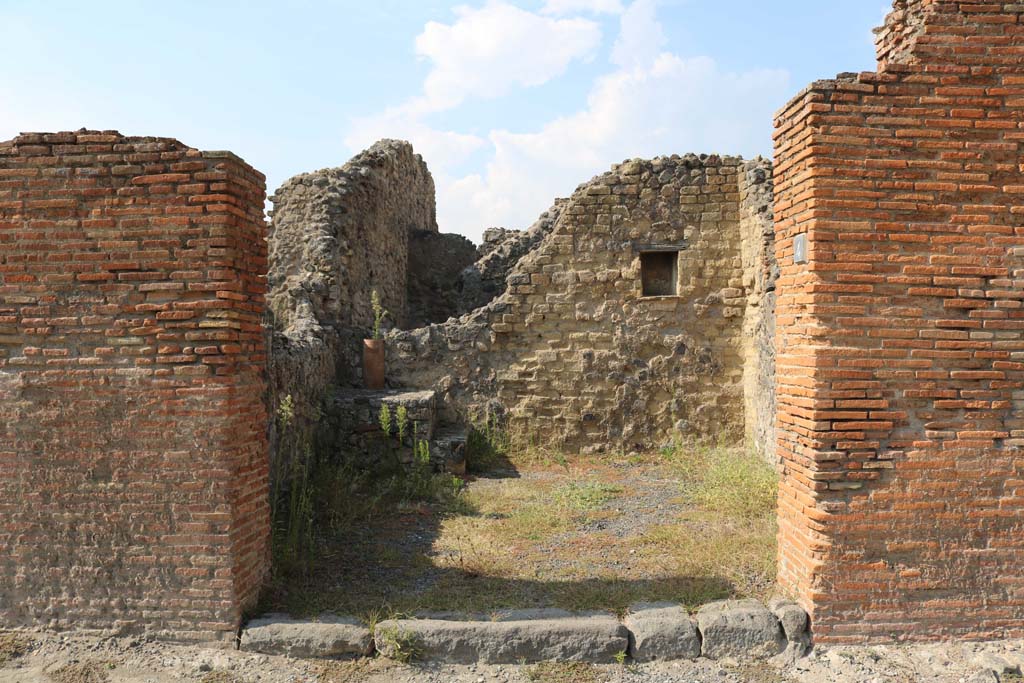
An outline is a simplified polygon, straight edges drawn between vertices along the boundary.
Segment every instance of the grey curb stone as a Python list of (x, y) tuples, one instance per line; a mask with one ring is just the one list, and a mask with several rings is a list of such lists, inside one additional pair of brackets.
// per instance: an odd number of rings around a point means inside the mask
[(659, 660), (694, 659), (701, 655), (701, 638), (696, 625), (683, 607), (670, 603), (647, 603), (631, 606), (624, 623), (629, 632), (630, 647), (629, 653), (635, 662), (647, 662)]
[(768, 601), (768, 608), (778, 619), (788, 640), (792, 643), (805, 643), (808, 639), (808, 628), (809, 618), (806, 612), (795, 602), (789, 599), (776, 597)]
[(400, 653), (395, 641), (401, 642), (416, 659), (457, 664), (485, 663), (498, 664), (530, 663), (549, 660), (612, 663), (617, 653), (626, 652), (628, 647), (628, 631), (613, 615), (600, 613), (574, 614), (560, 610), (526, 610), (502, 613), (490, 621), (460, 621), (433, 619), (386, 620), (377, 624), (375, 631), (375, 646), (382, 655), (394, 657)]
[(702, 637), (702, 656), (711, 659), (727, 657), (767, 659), (786, 651), (787, 642), (778, 618), (757, 600), (726, 600), (711, 603), (701, 608), (697, 615), (698, 626)]
[(371, 631), (355, 619), (324, 614), (316, 620), (295, 620), (284, 614), (270, 614), (250, 621), (242, 633), (240, 644), (241, 650), (303, 658), (320, 658), (344, 656), (366, 656), (372, 654), (373, 646)]

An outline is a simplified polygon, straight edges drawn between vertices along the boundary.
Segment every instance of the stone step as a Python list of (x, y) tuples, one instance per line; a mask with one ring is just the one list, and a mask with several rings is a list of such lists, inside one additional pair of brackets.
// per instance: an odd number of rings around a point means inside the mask
[[(372, 466), (390, 454), (397, 454), (400, 460), (407, 464), (413, 462), (415, 443), (427, 441), (430, 452), (430, 459), (435, 469), (455, 474), (464, 474), (466, 470), (466, 429), (453, 425), (438, 425), (436, 391), (428, 391), (391, 389), (381, 390), (349, 389), (336, 392), (327, 403), (328, 418), (333, 422), (332, 431), (336, 436), (337, 451), (354, 457), (358, 465)], [(389, 435), (385, 438), (380, 419), (382, 406), (387, 406), (391, 423)], [(398, 415), (400, 407), (405, 409), (408, 423), (400, 442), (399, 437)]]
[[(433, 439), (436, 427), (436, 391), (424, 391), (387, 389), (383, 390), (350, 389), (337, 391), (328, 401), (326, 407), (327, 417), (331, 422), (331, 431), (335, 434), (337, 451), (355, 459), (357, 465), (370, 466), (382, 462), (388, 453), (397, 453), (403, 461), (412, 462), (415, 441)], [(381, 423), (382, 406), (387, 406), (390, 417), (390, 432), (385, 436)], [(398, 414), (401, 407), (407, 412), (407, 425), (400, 440)]]

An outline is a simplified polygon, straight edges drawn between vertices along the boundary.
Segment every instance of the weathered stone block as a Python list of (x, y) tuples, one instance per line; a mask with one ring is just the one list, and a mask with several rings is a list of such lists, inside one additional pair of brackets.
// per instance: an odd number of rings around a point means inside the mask
[(757, 600), (726, 600), (711, 603), (701, 608), (696, 615), (702, 640), (701, 655), (711, 659), (718, 659), (724, 657), (749, 657), (765, 659), (781, 653), (785, 650), (787, 642), (778, 618)]
[(558, 610), (525, 610), (503, 613), (498, 619), (489, 621), (462, 621), (434, 619), (387, 620), (377, 624), (375, 631), (375, 646), (383, 656), (394, 656), (404, 650), (423, 660), (465, 664), (472, 663), (505, 664), (551, 660), (614, 663), (616, 655), (628, 649), (628, 631), (612, 614), (574, 614)]
[(629, 631), (630, 647), (629, 653), (635, 662), (646, 662), (659, 660), (692, 659), (701, 655), (701, 639), (697, 626), (683, 607), (669, 603), (634, 605), (623, 622)]
[(239, 649), (269, 654), (311, 658), (324, 658), (348, 655), (357, 656), (366, 656), (372, 653), (373, 643), (370, 629), (355, 619), (326, 615), (314, 620), (295, 620), (283, 614), (269, 614), (263, 617), (250, 621), (242, 632)]

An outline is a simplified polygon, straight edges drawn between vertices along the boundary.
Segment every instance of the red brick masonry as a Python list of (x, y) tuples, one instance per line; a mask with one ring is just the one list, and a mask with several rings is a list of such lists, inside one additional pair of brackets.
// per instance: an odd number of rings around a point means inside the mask
[(124, 137), (115, 132), (80, 131), (76, 133), (28, 134), (0, 144), (0, 550), (0, 626), (39, 625), (63, 628), (138, 631), (190, 640), (232, 636), (244, 609), (255, 599), (267, 565), (268, 515), (263, 313), (266, 265), (263, 176), (230, 153), (197, 151), (170, 139)]
[[(776, 123), (776, 250), (783, 274), (778, 284), (778, 442), (783, 472), (780, 499), (780, 580), (812, 613), (817, 642), (882, 641), (892, 638), (1024, 637), (1024, 412), (1024, 157), (1024, 4), (949, 0), (900, 0), (879, 37), (880, 71), (814, 83), (779, 113)], [(795, 265), (792, 241), (800, 232), (808, 236), (809, 262)]]

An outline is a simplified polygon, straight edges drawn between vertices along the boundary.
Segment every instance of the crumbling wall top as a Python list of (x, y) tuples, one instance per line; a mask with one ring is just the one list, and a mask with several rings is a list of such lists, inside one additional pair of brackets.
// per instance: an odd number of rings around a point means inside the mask
[(934, 63), (966, 69), (972, 66), (999, 63), (1014, 64), (1014, 56), (1004, 52), (1006, 46), (1022, 44), (1021, 20), (1022, 4), (1006, 2), (982, 2), (978, 0), (894, 0), (893, 9), (887, 16), (883, 26), (875, 30), (876, 52), (880, 71), (891, 70), (901, 65)]

